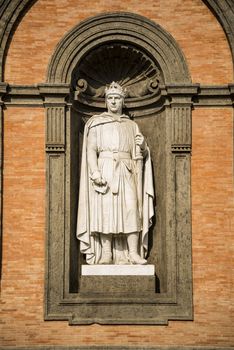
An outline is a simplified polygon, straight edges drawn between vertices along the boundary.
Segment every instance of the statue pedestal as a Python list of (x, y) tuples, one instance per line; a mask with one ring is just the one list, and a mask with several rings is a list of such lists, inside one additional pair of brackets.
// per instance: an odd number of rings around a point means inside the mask
[(155, 266), (153, 265), (82, 265), (81, 270), (81, 275), (84, 276), (154, 276), (155, 274)]
[(149, 292), (155, 293), (156, 287), (155, 269), (154, 265), (82, 265), (81, 270), (81, 292), (87, 293), (91, 293), (118, 294), (136, 295), (143, 294)]

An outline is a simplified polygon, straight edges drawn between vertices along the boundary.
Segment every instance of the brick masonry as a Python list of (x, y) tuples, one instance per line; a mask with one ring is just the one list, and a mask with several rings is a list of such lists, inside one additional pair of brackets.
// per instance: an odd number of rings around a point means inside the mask
[[(231, 306), (232, 292), (232, 277), (231, 270), (233, 219), (234, 215), (233, 194), (233, 122), (231, 109), (197, 109), (193, 111), (192, 200), (193, 246), (194, 322), (171, 321), (168, 326), (68, 326), (67, 322), (45, 322), (43, 318), (45, 211), (45, 164), (44, 139), (45, 131), (44, 108), (9, 108), (5, 111), (4, 128), (3, 238), (3, 261), (1, 293), (0, 346), (67, 345), (123, 345), (142, 346), (165, 345), (232, 346), (234, 343)], [(187, 0), (183, 1), (171, 0), (142, 2), (138, 1), (96, 1), (89, 4), (85, 1), (76, 2), (71, 0), (58, 1), (46, 0), (38, 0), (22, 20), (13, 36), (6, 60), (5, 81), (16, 84), (34, 84), (45, 81), (46, 71), (51, 56), (57, 43), (65, 33), (82, 20), (105, 11), (126, 11), (133, 12), (146, 16), (159, 24), (172, 34), (182, 48), (188, 63), (193, 81), (205, 84), (226, 84), (232, 81), (232, 62), (229, 47), (221, 27), (212, 14), (200, 0)]]
[(158, 1), (152, 0), (147, 1), (147, 7), (144, 1), (134, 0), (125, 1), (115, 0), (101, 0), (89, 3), (85, 0), (76, 1), (70, 0), (57, 1), (53, 0), (38, 0), (22, 20), (13, 37), (6, 60), (5, 79), (8, 83), (23, 84), (31, 84), (45, 81), (47, 67), (51, 56), (55, 49), (56, 45), (67, 32), (81, 21), (104, 12), (119, 11), (133, 12), (144, 16), (156, 22), (169, 32), (179, 44), (186, 57), (192, 77), (194, 83), (198, 82), (202, 84), (224, 84), (232, 81), (232, 64), (231, 53), (224, 33), (219, 23), (201, 0), (162, 0)]

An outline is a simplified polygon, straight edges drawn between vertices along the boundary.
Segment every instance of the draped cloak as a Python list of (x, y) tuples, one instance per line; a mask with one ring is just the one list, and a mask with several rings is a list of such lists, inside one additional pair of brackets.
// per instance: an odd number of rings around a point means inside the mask
[[(77, 225), (77, 237), (80, 241), (80, 251), (86, 255), (86, 260), (88, 264), (97, 264), (101, 257), (101, 250), (102, 250), (99, 233), (112, 234), (116, 235), (136, 232), (140, 232), (139, 252), (142, 257), (146, 257), (148, 250), (148, 232), (151, 225), (154, 212), (153, 204), (154, 192), (150, 153), (148, 146), (143, 158), (139, 146), (135, 145), (134, 139), (136, 134), (139, 134), (139, 129), (136, 123), (123, 114), (118, 120), (106, 112), (100, 115), (95, 115), (89, 119), (85, 126), (83, 143), (81, 167)], [(87, 154), (88, 138), (91, 133), (97, 134), (97, 164), (102, 177), (107, 177), (107, 193), (96, 190), (90, 175), (90, 171), (88, 163)], [(109, 146), (117, 139), (117, 146)], [(123, 243), (122, 246), (126, 253), (126, 244)], [(129, 159), (125, 159), (124, 154), (129, 154)], [(122, 127), (118, 129), (118, 123), (126, 123), (119, 125)], [(113, 259), (116, 254), (113, 251)], [(131, 198), (126, 203), (126, 199)], [(112, 173), (108, 170), (111, 169)]]

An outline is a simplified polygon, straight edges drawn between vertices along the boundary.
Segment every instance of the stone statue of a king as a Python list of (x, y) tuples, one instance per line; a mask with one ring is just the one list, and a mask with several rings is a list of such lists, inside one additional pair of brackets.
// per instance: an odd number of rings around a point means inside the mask
[(87, 264), (147, 264), (146, 258), (148, 251), (148, 233), (154, 213), (153, 202), (154, 193), (150, 153), (148, 146), (136, 123), (126, 115), (122, 113), (126, 92), (118, 83), (112, 82), (105, 92), (107, 111), (99, 115), (95, 115), (89, 119), (85, 126), (81, 167), (79, 200), (77, 224), (77, 237), (80, 241), (80, 251), (86, 255)]

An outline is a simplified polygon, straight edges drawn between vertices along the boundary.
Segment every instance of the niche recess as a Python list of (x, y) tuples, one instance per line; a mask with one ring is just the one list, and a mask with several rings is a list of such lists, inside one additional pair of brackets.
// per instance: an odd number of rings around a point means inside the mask
[[(98, 16), (81, 23), (65, 36), (58, 45), (49, 65), (47, 83), (41, 85), (40, 89), (45, 101), (47, 124), (46, 144), (47, 160), (47, 252), (45, 302), (45, 319), (68, 319), (70, 324), (105, 323), (128, 324), (166, 324), (171, 319), (192, 319), (191, 233), (190, 200), (191, 105), (192, 88), (184, 56), (174, 39), (159, 26), (140, 16), (127, 13), (113, 13)], [(148, 262), (155, 265), (156, 273), (154, 287), (150, 289), (140, 277), (123, 278), (116, 282), (116, 278), (104, 276), (98, 280), (93, 277), (85, 280), (80, 274), (80, 267), (84, 260), (79, 251), (79, 245), (75, 235), (76, 229), (80, 158), (84, 125), (88, 118), (105, 110), (104, 95), (105, 86), (115, 80), (128, 89), (125, 112), (138, 123), (150, 147), (153, 164), (156, 198), (155, 205), (156, 217), (150, 233), (150, 248)]]

